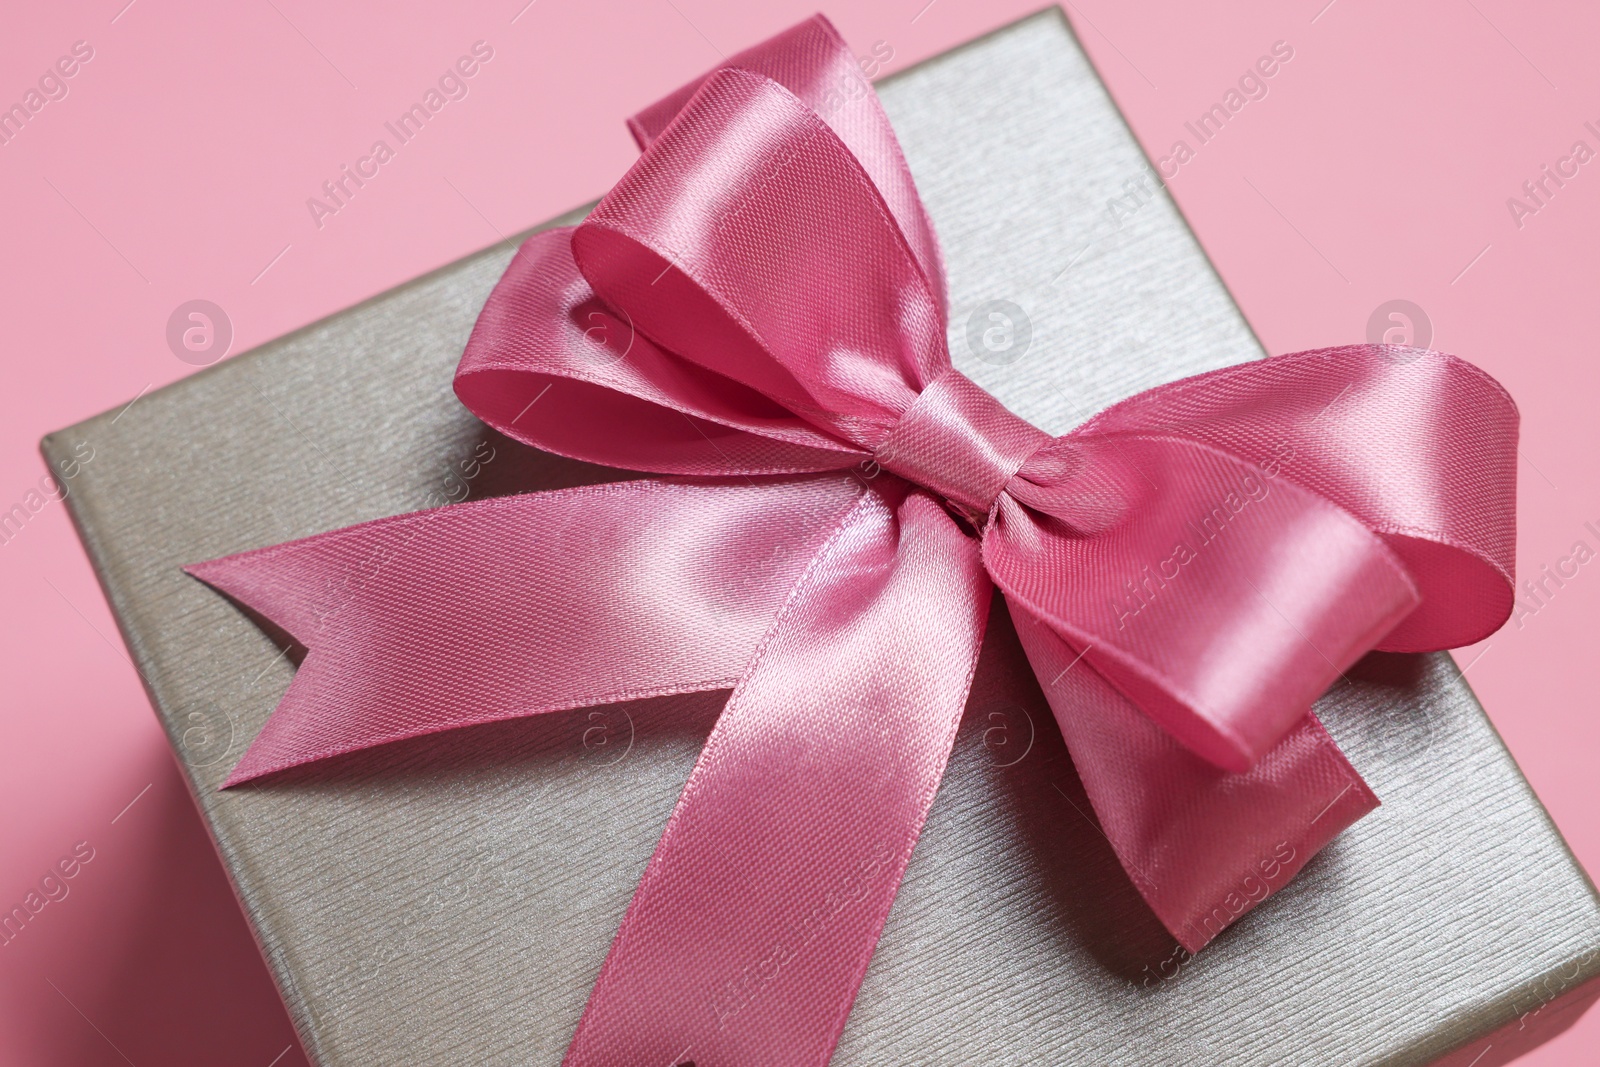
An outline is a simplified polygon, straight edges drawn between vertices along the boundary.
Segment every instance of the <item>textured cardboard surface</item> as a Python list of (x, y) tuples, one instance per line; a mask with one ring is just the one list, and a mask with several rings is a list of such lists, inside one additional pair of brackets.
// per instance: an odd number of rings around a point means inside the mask
[[(81, 533), (312, 1058), (323, 1064), (558, 1063), (622, 911), (721, 701), (716, 694), (581, 711), (388, 747), (223, 795), (214, 790), (289, 682), (295, 657), (177, 565), (420, 507), (438, 497), (547, 488), (622, 475), (534, 453), (487, 431), (456, 403), (447, 382), (478, 308), (511, 252), (501, 245), (46, 440), (48, 454), (91, 440), (97, 455), (68, 498)], [(950, 769), (834, 1062), (842, 1066), (929, 1062), (1419, 1064), (1498, 1040), (1505, 1027), (1546, 1027), (1600, 969), (1600, 904), (1447, 657), (1369, 656), (1318, 708), (1385, 803), (1196, 960), (1183, 960), (1144, 909), (1091, 822), (1077, 779), (1002, 615), (997, 618)], [(952, 290), (952, 349), (957, 365), (1021, 414), (1058, 433), (1110, 402), (1157, 383), (1262, 353), (1169, 200), (1136, 194), (1144, 162), (1058, 14), (1050, 11), (894, 78), (879, 87), (946, 248)], [(1014, 362), (983, 361), (967, 343), (967, 316), (990, 299), (1016, 303), (1030, 320), (1030, 347)], [(1120, 226), (1106, 209), (1110, 197), (1125, 197)]]

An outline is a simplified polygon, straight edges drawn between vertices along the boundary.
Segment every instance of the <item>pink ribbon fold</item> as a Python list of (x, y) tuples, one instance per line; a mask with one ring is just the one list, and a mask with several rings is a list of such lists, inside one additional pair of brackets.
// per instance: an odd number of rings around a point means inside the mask
[(1289, 874), (1378, 802), (1309, 711), (1313, 700), (1368, 650), (1437, 650), (1478, 641), (1511, 610), (1517, 411), (1504, 390), (1470, 364), (1434, 351), (1366, 345), (1297, 353), (1211, 372), (1141, 393), (1055, 439), (1017, 417), (951, 366), (939, 245), (882, 108), (833, 27), (821, 15), (735, 58), (631, 120), (644, 155), (581, 225), (531, 236), (486, 303), (456, 375), (458, 397), (493, 428), (543, 450), (669, 478), (493, 499), (387, 519), (189, 567), (191, 573), (278, 623), (310, 649), (291, 688), (226, 785), (368, 746), (474, 723), (668, 693), (733, 689), (621, 924), (565, 1063), (824, 1064), (832, 1053), (941, 777), (971, 683), (993, 584), (1003, 593), (1104, 831), (1145, 901), (1191, 952), (1258, 902), (1239, 888), (1271, 862)]

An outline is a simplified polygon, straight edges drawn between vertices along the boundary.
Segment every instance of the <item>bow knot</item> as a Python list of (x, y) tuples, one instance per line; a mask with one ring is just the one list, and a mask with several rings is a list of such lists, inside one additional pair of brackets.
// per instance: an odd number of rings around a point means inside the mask
[[(490, 426), (551, 453), (675, 477), (496, 498), (386, 519), (189, 568), (311, 646), (293, 684), (229, 783), (385, 742), (496, 719), (732, 688), (617, 936), (564, 1064), (580, 1067), (682, 1061), (816, 1067), (832, 1051), (941, 778), (967, 699), (1048, 704), (1103, 832), (1153, 913), (1194, 952), (1378, 802), (1308, 709), (1367, 650), (1412, 651), (1470, 645), (1498, 627), (1512, 610), (1517, 413), (1508, 395), (1484, 373), (1446, 354), (1370, 345), (1297, 353), (1218, 370), (1136, 394), (1053, 440), (949, 366), (945, 284), (937, 242), (888, 122), (846, 45), (820, 16), (738, 57), (634, 119), (645, 155), (581, 226), (530, 237), (485, 305), (456, 377), (457, 395)], [(994, 586), (1002, 591), (1037, 684), (979, 689), (972, 683)], [(901, 477), (868, 484), (842, 473), (866, 460)], [(930, 495), (982, 522), (976, 538)]]
[(1002, 406), (998, 400), (959, 371), (949, 369), (922, 390), (874, 452), (872, 459), (878, 466), (930, 490), (968, 513), (984, 516), (1027, 460), (1053, 438)]

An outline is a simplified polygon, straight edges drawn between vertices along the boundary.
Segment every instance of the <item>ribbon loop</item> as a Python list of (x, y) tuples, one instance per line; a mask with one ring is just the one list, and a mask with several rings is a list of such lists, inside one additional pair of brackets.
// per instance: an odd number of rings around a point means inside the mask
[[(1272, 477), (1235, 455), (1180, 437), (1130, 435), (1070, 437), (1038, 454), (1042, 462), (1070, 445), (1077, 461), (1049, 491), (1064, 498), (1042, 514), (1012, 498), (1046, 494), (1032, 477), (1044, 478), (1044, 462), (1028, 464), (984, 531), (984, 559), (990, 574), (1014, 604), (1022, 604), (1080, 652), (1093, 667), (1185, 746), (1216, 766), (1239, 774), (1250, 771), (1290, 734), (1326, 687), (1416, 607), (1418, 597), (1410, 576), (1382, 540), (1347, 512), (1281, 476)], [(1088, 521), (1072, 521), (1092, 509), (1104, 512)], [(1055, 510), (1068, 511), (1067, 521), (1056, 521)]]
[(980, 516), (986, 515), (1001, 492), (1033, 453), (1052, 440), (1049, 435), (1007, 410), (997, 399), (953, 368), (925, 387), (874, 453), (873, 459), (883, 468), (913, 482)]

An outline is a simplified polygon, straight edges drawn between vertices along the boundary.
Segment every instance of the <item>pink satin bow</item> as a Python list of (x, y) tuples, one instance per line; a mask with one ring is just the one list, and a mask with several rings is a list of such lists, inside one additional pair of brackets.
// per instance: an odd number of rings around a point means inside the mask
[(1277, 884), (1378, 802), (1310, 713), (1311, 702), (1364, 652), (1451, 648), (1482, 638), (1507, 618), (1512, 600), (1516, 408), (1498, 384), (1459, 358), (1410, 348), (1355, 346), (1287, 355), (1201, 375), (1131, 397), (1059, 439), (1032, 428), (951, 367), (939, 247), (886, 117), (837, 32), (820, 16), (741, 55), (632, 120), (644, 155), (582, 225), (530, 237), (485, 305), (455, 380), (460, 399), (495, 429), (541, 449), (621, 468), (680, 476), (486, 500), (387, 519), (189, 567), (191, 573), (277, 622), (310, 649), (291, 687), (227, 784), (388, 741), (491, 720), (672, 693), (733, 689), (627, 911), (567, 1056), (567, 1065), (820, 1065), (831, 1055), (944, 769), (975, 667), (993, 584), (1001, 588), (1106, 835), (1152, 910), (1191, 952), (1256, 903), (1260, 871), (1285, 868)]

